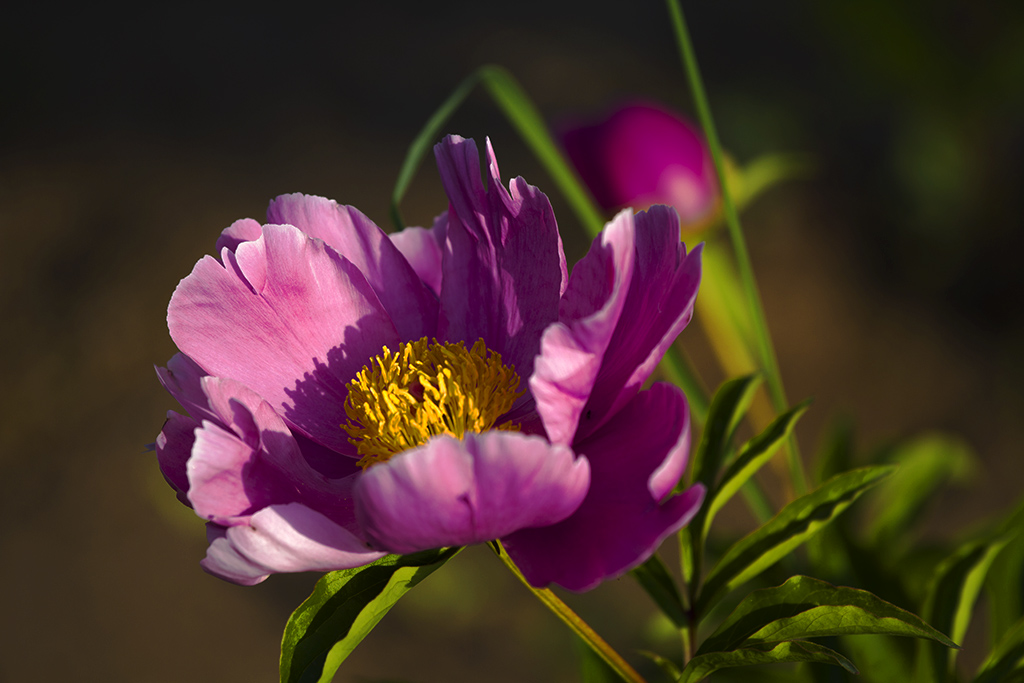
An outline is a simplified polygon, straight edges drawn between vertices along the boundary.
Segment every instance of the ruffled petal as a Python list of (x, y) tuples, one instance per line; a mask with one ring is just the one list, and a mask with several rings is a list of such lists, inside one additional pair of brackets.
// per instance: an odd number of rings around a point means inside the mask
[(386, 234), (370, 219), (352, 206), (343, 206), (326, 198), (296, 193), (279, 196), (269, 204), (267, 214), (269, 223), (294, 225), (309, 236), (321, 239), (354, 264), (364, 276), (393, 320), (400, 336), (404, 341), (435, 336), (438, 304), (435, 292), (431, 292)]
[(447, 237), (448, 214), (445, 212), (437, 217), (432, 228), (410, 227), (389, 235), (392, 242), (403, 255), (421, 279), (436, 295), (440, 294), (442, 278), (442, 256)]
[(669, 347), (690, 320), (701, 277), (701, 254), (703, 245), (699, 245), (688, 254), (680, 239), (678, 215), (670, 207), (654, 206), (648, 211), (635, 214), (635, 265), (627, 296), (615, 330), (605, 352), (600, 369), (576, 435), (577, 440), (584, 438), (610, 418), (641, 389)]
[(223, 230), (216, 243), (215, 250), (219, 255), (225, 247), (232, 252), (236, 250), (238, 246), (244, 242), (253, 241), (257, 240), (262, 234), (262, 225), (257, 221), (250, 218), (236, 220), (231, 226)]
[(496, 161), (488, 141), (489, 190), (485, 190), (481, 179), (478, 153), (475, 142), (451, 135), (434, 147), (442, 182), (450, 201), (446, 250), (444, 250), (438, 333), (440, 339), (472, 343), (481, 337), (490, 349), (500, 352), (505, 362), (513, 365), (521, 378), (530, 377), (544, 327), (557, 320), (558, 300), (566, 281), (565, 259), (553, 212), (546, 196), (521, 178), (514, 179), (506, 192), (501, 182)]
[(166, 421), (155, 442), (155, 448), (160, 470), (166, 480), (176, 492), (178, 500), (186, 505), (192, 506), (187, 496), (189, 485), (186, 469), (186, 464), (190, 456), (195, 439), (194, 434), (200, 423), (190, 417), (180, 415), (173, 411), (168, 411)]
[(523, 528), (552, 524), (572, 514), (586, 494), (589, 481), (589, 466), (585, 458), (577, 458), (568, 447), (548, 444), (543, 438), (511, 432), (492, 431), (484, 434), (467, 433), (462, 441), (446, 436), (435, 437), (423, 447), (399, 454), (385, 463), (368, 468), (355, 488), (357, 518), (374, 546), (402, 554), (438, 547), (465, 545), (491, 540)]
[(591, 483), (585, 500), (573, 514), (562, 522), (542, 528), (520, 530), (501, 540), (531, 585), (540, 586), (555, 583), (574, 591), (589, 590), (605, 579), (618, 576), (646, 560), (657, 548), (663, 539), (685, 525), (697, 511), (704, 495), (703, 487), (695, 486), (680, 494), (666, 499), (685, 467), (689, 445), (689, 421), (685, 398), (675, 386), (657, 384), (637, 395), (611, 420), (584, 442), (576, 444), (577, 451), (591, 462)]
[(293, 226), (264, 226), (261, 238), (238, 245), (236, 252), (223, 251), (224, 264), (206, 256), (176, 288), (168, 309), (168, 325), (173, 340), (180, 349), (211, 375), (234, 379), (254, 390), (282, 414), (289, 424), (339, 453), (353, 451), (339, 425), (347, 419), (343, 408), (347, 383), (369, 358), (379, 353), (384, 346), (395, 348), (400, 340), (394, 326), (367, 282), (355, 266), (319, 240), (310, 239)]
[(560, 305), (559, 321), (545, 329), (529, 386), (549, 439), (554, 443), (568, 444), (572, 441), (585, 405), (589, 398), (606, 350), (622, 312), (633, 273), (634, 259), (634, 230), (632, 213), (627, 210), (618, 214), (594, 241), (588, 254), (575, 266)]
[(318, 512), (298, 503), (268, 507), (254, 514), (247, 524), (216, 531), (202, 566), (209, 572), (243, 585), (258, 583), (271, 573), (310, 571), (331, 571), (362, 566), (382, 557), (386, 554), (370, 549), (361, 539)]

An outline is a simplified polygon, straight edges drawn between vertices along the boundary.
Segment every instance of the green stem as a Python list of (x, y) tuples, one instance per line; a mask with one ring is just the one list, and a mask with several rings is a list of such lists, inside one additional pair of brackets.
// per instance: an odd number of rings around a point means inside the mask
[[(765, 370), (769, 392), (776, 411), (783, 412), (788, 405), (775, 352), (768, 329), (767, 323), (739, 219), (724, 172), (721, 148), (679, 0), (666, 0), (673, 24), (683, 64), (700, 121), (712, 155), (722, 197), (727, 226), (735, 254), (741, 281), (748, 303), (761, 360)], [(790, 473), (797, 497), (807, 492), (807, 482), (795, 437), (791, 436), (788, 442), (788, 450)]]
[(534, 595), (575, 633), (625, 681), (632, 683), (647, 683), (644, 679), (583, 620), (549, 589), (536, 588), (531, 586), (497, 540), (489, 545), (503, 562)]

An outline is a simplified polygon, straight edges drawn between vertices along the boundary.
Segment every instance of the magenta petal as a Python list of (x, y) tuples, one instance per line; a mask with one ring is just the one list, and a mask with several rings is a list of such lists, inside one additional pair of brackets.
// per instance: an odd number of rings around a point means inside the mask
[(436, 295), (440, 294), (442, 279), (442, 261), (443, 249), (446, 242), (448, 216), (446, 212), (437, 217), (432, 228), (410, 227), (389, 235), (392, 242), (404, 256), (416, 273)]
[(432, 337), (435, 333), (438, 306), (435, 293), (431, 292), (386, 234), (372, 221), (354, 207), (338, 205), (335, 201), (320, 197), (295, 193), (281, 196), (270, 202), (267, 213), (269, 223), (294, 225), (310, 237), (321, 239), (354, 264), (363, 274), (394, 322), (402, 340), (414, 340), (425, 336)]
[(343, 453), (352, 450), (339, 425), (346, 420), (343, 407), (346, 394), (345, 385), (369, 358), (379, 353), (384, 346), (396, 347), (399, 340), (392, 322), (368, 284), (353, 265), (324, 244), (289, 226), (265, 226), (259, 240), (240, 244), (234, 253), (223, 251), (223, 265), (209, 256), (198, 262), (191, 274), (178, 285), (168, 308), (169, 331), (177, 346), (208, 373), (237, 380), (265, 398), (290, 424), (321, 443)]
[(683, 526), (695, 515), (704, 496), (703, 486), (695, 486), (678, 495), (664, 499), (674, 486), (685, 467), (689, 445), (689, 421), (685, 398), (675, 386), (655, 383), (649, 390), (639, 394), (612, 419), (585, 441), (575, 445), (577, 451), (591, 462), (591, 484), (585, 499), (576, 512), (562, 522), (543, 528), (521, 530), (501, 540), (531, 585), (540, 586), (555, 583), (574, 591), (589, 590), (605, 579), (617, 576), (645, 561), (657, 548), (663, 539)]
[(654, 206), (648, 211), (635, 214), (635, 266), (627, 297), (615, 330), (606, 350), (598, 376), (585, 409), (591, 419), (581, 422), (576, 438), (583, 439), (599, 426), (635, 395), (650, 376), (668, 348), (691, 319), (701, 276), (701, 254), (703, 245), (699, 245), (688, 254), (680, 239), (678, 216), (670, 207)]
[(197, 421), (189, 417), (180, 415), (173, 411), (168, 411), (167, 419), (155, 442), (155, 448), (161, 473), (176, 492), (179, 501), (190, 506), (187, 496), (189, 485), (186, 469), (195, 439), (194, 434), (199, 425)]
[(422, 447), (397, 455), (387, 462), (369, 468), (358, 482), (355, 491), (357, 516), (369, 539), (378, 547), (404, 554), (437, 547), (465, 545), (492, 540), (518, 529), (551, 524), (571, 515), (587, 492), (590, 470), (586, 458), (577, 458), (568, 447), (548, 444), (543, 438), (511, 432), (494, 431), (483, 434), (467, 433), (462, 441), (446, 436), (436, 437)]
[(629, 211), (622, 211), (594, 241), (588, 254), (575, 266), (560, 305), (559, 321), (545, 329), (529, 386), (549, 439), (554, 443), (568, 444), (572, 441), (584, 407), (590, 397), (605, 352), (614, 332), (625, 302), (633, 272), (634, 258), (634, 241), (633, 218)]
[(382, 557), (386, 554), (370, 549), (364, 541), (318, 512), (298, 503), (268, 507), (254, 514), (248, 524), (231, 527), (226, 530), (225, 537), (237, 554), (255, 566), (262, 567), (268, 572), (328, 571), (362, 566)]
[(558, 301), (566, 280), (565, 257), (548, 197), (519, 177), (512, 181), (508, 191), (504, 188), (488, 141), (489, 189), (485, 190), (481, 178), (479, 157), (475, 142), (451, 135), (434, 147), (442, 182), (450, 200), (446, 250), (443, 257), (443, 279), (440, 295), (439, 339), (472, 343), (481, 337), (490, 349), (500, 352), (505, 362), (514, 366), (521, 379), (530, 377), (544, 328), (557, 319)]
[(208, 399), (201, 386), (201, 379), (207, 375), (194, 361), (183, 354), (178, 352), (169, 360), (166, 368), (156, 368), (159, 380), (164, 387), (195, 420), (210, 419), (216, 419), (213, 413), (209, 410)]

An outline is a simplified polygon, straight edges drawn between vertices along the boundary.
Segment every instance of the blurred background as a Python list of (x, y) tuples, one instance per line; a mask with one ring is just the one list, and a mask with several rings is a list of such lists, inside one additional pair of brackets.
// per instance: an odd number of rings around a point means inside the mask
[[(4, 79), (0, 107), (0, 359), (4, 390), (0, 399), (0, 614), (0, 681), (275, 681), (280, 633), (290, 612), (312, 590), (315, 575), (275, 576), (255, 588), (236, 587), (204, 574), (197, 565), (206, 548), (202, 524), (174, 500), (145, 445), (153, 441), (172, 402), (152, 370), (176, 352), (166, 333), (165, 309), (172, 290), (234, 219), (262, 216), (271, 197), (296, 190), (351, 203), (387, 228), (389, 195), (409, 143), (442, 100), (474, 68), (489, 61), (509, 67), (549, 120), (598, 116), (621, 99), (641, 97), (686, 112), (690, 102), (663, 4), (558, 3), (523, 0), (517, 3), (340, 3), (272, 8), (237, 2), (218, 7), (138, 3), (129, 9), (28, 3), (5, 11), (0, 53)], [(929, 519), (931, 533), (954, 534), (1009, 506), (1020, 494), (1024, 364), (1024, 280), (1019, 262), (1024, 242), (1024, 4), (1012, 2), (881, 0), (828, 2), (684, 3), (723, 144), (740, 164), (769, 152), (800, 152), (814, 159), (814, 174), (770, 190), (745, 212), (744, 223), (790, 398), (816, 397), (798, 432), (809, 458), (830, 419), (842, 413), (856, 419), (858, 448), (864, 451), (930, 428), (958, 434), (974, 447), (982, 466), (974, 478), (940, 498)], [(484, 550), (468, 550), (400, 603), (343, 668), (338, 681), (576, 681), (571, 636)], [(571, 262), (584, 254), (588, 241), (545, 173), (484, 94), (478, 91), (452, 119), (448, 131), (493, 140), (505, 179), (519, 174), (550, 193)], [(642, 646), (674, 652), (645, 597), (627, 577), (570, 602), (623, 653)], [(425, 164), (402, 207), (409, 224), (427, 224), (446, 207), (436, 170)], [(721, 378), (693, 325), (683, 335), (712, 387)]]

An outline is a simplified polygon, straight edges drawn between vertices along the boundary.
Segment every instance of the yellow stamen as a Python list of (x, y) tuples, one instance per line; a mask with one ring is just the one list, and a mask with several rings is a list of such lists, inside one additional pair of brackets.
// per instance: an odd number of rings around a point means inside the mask
[[(396, 353), (385, 347), (381, 354), (371, 359), (348, 385), (349, 393), (344, 407), (350, 423), (342, 426), (362, 457), (358, 463), (364, 469), (389, 459), (392, 455), (423, 444), (433, 436), (447, 434), (461, 439), (466, 432), (483, 432), (494, 428), (496, 422), (524, 392), (516, 390), (520, 381), (513, 368), (502, 363), (500, 354), (488, 350), (481, 338), (467, 351), (462, 342), (455, 344), (432, 342), (425, 337), (417, 341), (402, 343)], [(516, 425), (502, 424), (496, 429), (517, 430)]]

